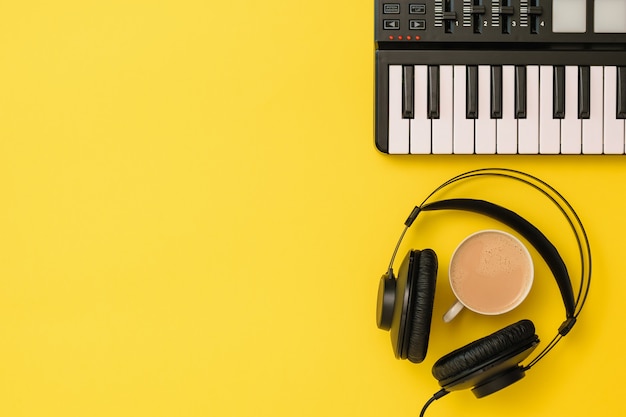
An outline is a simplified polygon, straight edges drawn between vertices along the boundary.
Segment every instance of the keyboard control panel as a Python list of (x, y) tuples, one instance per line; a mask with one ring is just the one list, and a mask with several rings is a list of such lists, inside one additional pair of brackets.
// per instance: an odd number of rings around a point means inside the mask
[(375, 0), (376, 14), (375, 37), (377, 42), (386, 43), (463, 42), (497, 43), (516, 42), (545, 43), (626, 43), (626, 1), (616, 0), (463, 0)]

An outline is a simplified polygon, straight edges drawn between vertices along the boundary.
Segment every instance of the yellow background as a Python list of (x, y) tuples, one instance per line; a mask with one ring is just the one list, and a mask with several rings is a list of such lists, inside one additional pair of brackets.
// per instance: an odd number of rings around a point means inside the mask
[[(453, 300), (445, 277), (450, 250), (471, 229), (488, 225), (486, 220), (454, 213), (419, 220), (402, 248), (433, 246), (441, 260), (430, 352), (420, 366), (393, 358), (388, 334), (375, 328), (375, 292), (407, 213), (435, 186), (462, 171), (491, 165), (525, 170), (548, 181), (572, 201), (588, 229), (594, 256), (594, 280), (589, 303), (573, 333), (519, 383), (495, 395), (477, 401), (469, 391), (452, 394), (434, 404), (426, 415), (582, 416), (595, 414), (624, 415), (626, 408), (619, 395), (625, 345), (623, 311), (626, 286), (623, 247), (626, 168), (624, 157), (391, 157), (378, 153), (373, 146), (373, 3), (365, 1), (84, 1), (0, 1), (0, 284), (0, 416), (414, 416), (438, 386), (429, 371), (437, 357), (524, 316), (533, 320), (544, 343), (555, 333), (563, 312), (552, 279), (539, 259), (534, 289), (523, 307), (500, 318), (483, 318), (466, 312), (446, 327), (438, 319)], [(515, 205), (532, 220), (548, 226), (549, 236), (570, 261), (576, 254), (567, 231), (543, 201)], [(496, 198), (514, 195), (504, 186), (492, 192)]]

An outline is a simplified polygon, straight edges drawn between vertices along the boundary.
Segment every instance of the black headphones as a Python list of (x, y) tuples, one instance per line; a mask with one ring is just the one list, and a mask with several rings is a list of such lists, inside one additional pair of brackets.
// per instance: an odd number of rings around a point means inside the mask
[[(399, 267), (398, 277), (394, 277), (393, 266), (395, 257), (406, 232), (422, 211), (459, 210), (477, 213), (490, 217), (508, 226), (520, 234), (537, 250), (548, 266), (558, 285), (565, 309), (565, 319), (552, 341), (527, 366), (520, 365), (540, 343), (533, 324), (530, 320), (522, 320), (445, 355), (434, 364), (432, 372), (442, 389), (427, 402), (422, 411), (422, 415), (430, 403), (455, 390), (470, 388), (477, 398), (484, 397), (510, 385), (524, 377), (526, 371), (546, 355), (574, 326), (587, 297), (591, 278), (591, 253), (587, 236), (579, 217), (564, 197), (548, 184), (531, 175), (510, 169), (492, 168), (466, 172), (450, 179), (433, 191), (419, 206), (415, 207), (405, 222), (405, 226), (394, 251), (387, 271), (380, 280), (377, 307), (377, 324), (379, 328), (390, 331), (393, 350), (397, 358), (419, 363), (423, 361), (427, 352), (435, 293), (437, 269), (437, 256), (432, 249), (410, 250)], [(581, 274), (579, 291), (575, 298), (567, 267), (556, 248), (539, 229), (513, 211), (499, 205), (483, 200), (461, 198), (430, 201), (441, 191), (459, 182), (485, 176), (506, 178), (525, 184), (540, 192), (557, 206), (568, 222), (576, 238), (581, 259)]]

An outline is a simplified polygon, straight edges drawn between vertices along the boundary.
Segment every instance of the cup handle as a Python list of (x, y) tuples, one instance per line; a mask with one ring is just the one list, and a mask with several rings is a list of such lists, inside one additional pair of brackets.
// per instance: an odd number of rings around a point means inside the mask
[(453, 320), (464, 307), (462, 303), (461, 302), (457, 300), (453, 306), (445, 313), (443, 317), (443, 322), (448, 323)]

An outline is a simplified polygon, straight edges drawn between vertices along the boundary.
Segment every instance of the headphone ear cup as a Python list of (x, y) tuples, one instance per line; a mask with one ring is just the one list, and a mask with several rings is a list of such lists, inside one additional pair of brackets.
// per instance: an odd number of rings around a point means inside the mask
[(421, 363), (426, 356), (432, 319), (438, 264), (437, 257), (434, 251), (430, 249), (425, 249), (420, 252), (419, 264), (415, 270), (412, 283), (413, 299), (410, 307), (408, 324), (409, 328), (407, 358), (414, 363)]
[(517, 365), (529, 355), (539, 342), (538, 338), (535, 334), (534, 324), (528, 320), (523, 320), (504, 328), (490, 335), (475, 341), (444, 356), (435, 363), (432, 370), (432, 374), (439, 382), (441, 386), (449, 389), (461, 389), (479, 386), (491, 378), (511, 369), (515, 369), (521, 372), (518, 379), (523, 378), (523, 372)]

